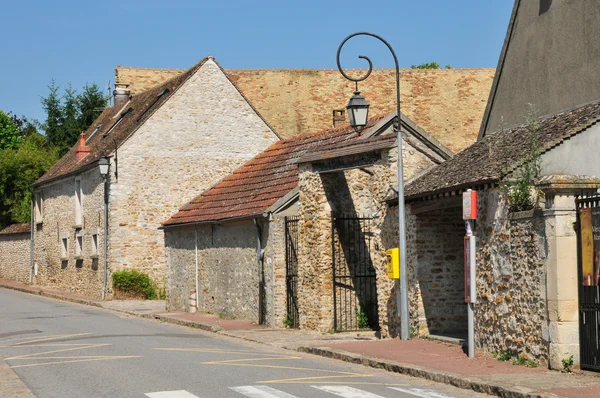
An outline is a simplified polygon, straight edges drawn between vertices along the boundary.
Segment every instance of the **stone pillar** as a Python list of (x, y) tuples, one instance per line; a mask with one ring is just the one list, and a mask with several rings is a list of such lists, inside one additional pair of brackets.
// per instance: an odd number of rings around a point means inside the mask
[(586, 176), (560, 175), (542, 177), (537, 186), (545, 195), (545, 208), (544, 212), (547, 246), (548, 250), (547, 267), (546, 293), (548, 313), (548, 319), (543, 331), (545, 340), (549, 342), (549, 360), (551, 369), (562, 369), (562, 360), (573, 354), (574, 367), (579, 367), (579, 325), (578, 312), (577, 237), (575, 228), (576, 216), (576, 208), (575, 201), (576, 195), (596, 193), (600, 184), (600, 180), (594, 177)]

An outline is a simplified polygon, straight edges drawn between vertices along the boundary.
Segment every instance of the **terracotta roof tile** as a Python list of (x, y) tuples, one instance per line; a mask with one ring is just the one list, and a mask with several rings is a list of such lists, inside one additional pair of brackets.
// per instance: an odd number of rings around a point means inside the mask
[[(335, 153), (337, 147), (345, 148), (351, 143), (365, 150), (381, 147), (381, 141), (388, 147), (395, 142), (395, 135), (385, 135), (362, 139), (348, 126), (277, 142), (216, 185), (194, 199), (184, 206), (162, 225), (169, 226), (189, 223), (208, 222), (216, 222), (235, 218), (262, 215), (268, 208), (295, 188), (298, 182), (298, 162), (307, 155), (327, 153)], [(374, 126), (380, 119), (370, 120), (368, 127)]]
[[(344, 109), (354, 89), (353, 84), (347, 80), (336, 70), (273, 69), (269, 70), (225, 70), (228, 76), (269, 124), (284, 138), (292, 137), (332, 127), (334, 109)], [(490, 68), (450, 69), (426, 70), (402, 69), (401, 74), (401, 104), (403, 113), (454, 152), (458, 152), (469, 146), (476, 140), (494, 76), (495, 70)], [(371, 105), (371, 114), (388, 114), (395, 110), (395, 69), (374, 69), (372, 75), (358, 86)], [(183, 70), (167, 69), (135, 68), (120, 66), (116, 68), (116, 82), (129, 84), (133, 93), (140, 93), (167, 79), (180, 74)]]
[[(508, 130), (489, 134), (451, 159), (433, 168), (427, 173), (411, 182), (405, 189), (405, 197), (409, 199), (466, 188), (478, 184), (498, 181), (516, 169), (531, 157), (530, 132), (527, 125), (522, 125)], [(600, 100), (572, 109), (539, 118), (536, 139), (542, 153), (558, 145), (565, 140), (597, 123), (600, 118)]]
[[(90, 167), (102, 157), (108, 155), (113, 152), (115, 144), (119, 146), (140, 126), (166, 101), (176, 92), (178, 88), (202, 66), (208, 58), (204, 59), (183, 73), (179, 74), (163, 83), (133, 97), (121, 110), (114, 107), (107, 107), (86, 132), (87, 144), (92, 151), (78, 162), (76, 157), (77, 143), (42, 176), (34, 185), (40, 184), (69, 174), (85, 168)], [(108, 139), (102, 136), (112, 128)], [(127, 109), (132, 109), (127, 115), (122, 116)], [(159, 95), (168, 89), (167, 94)]]

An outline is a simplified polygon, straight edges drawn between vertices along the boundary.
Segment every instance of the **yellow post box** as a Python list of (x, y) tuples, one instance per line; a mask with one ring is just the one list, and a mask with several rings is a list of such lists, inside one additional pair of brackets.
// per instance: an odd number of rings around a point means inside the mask
[(387, 270), (388, 278), (393, 279), (400, 279), (400, 269), (399, 252), (399, 248), (393, 248), (386, 251), (387, 265)]

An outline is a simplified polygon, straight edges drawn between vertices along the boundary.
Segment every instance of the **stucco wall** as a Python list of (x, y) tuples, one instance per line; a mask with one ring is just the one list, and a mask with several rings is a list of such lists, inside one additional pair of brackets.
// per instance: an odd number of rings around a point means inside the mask
[(597, 150), (600, 146), (600, 125), (594, 125), (586, 130), (570, 138), (551, 150), (542, 154), (541, 159), (542, 175), (562, 175), (566, 174), (579, 175), (600, 176), (600, 162), (585, 160), (597, 158)]
[(111, 269), (134, 268), (149, 274), (157, 285), (165, 285), (165, 248), (163, 232), (157, 228), (183, 205), (207, 189), (277, 140), (276, 136), (251, 108), (214, 62), (210, 59), (119, 149), (119, 180), (112, 183), (110, 194), (111, 211), (109, 236), (111, 249), (109, 261)]
[(30, 232), (25, 233), (5, 234), (0, 234), (0, 279), (25, 283), (29, 283), (30, 271)]
[[(33, 282), (40, 285), (95, 298), (100, 298), (102, 294), (103, 276), (104, 184), (97, 168), (93, 168), (78, 175), (62, 179), (58, 182), (44, 185), (35, 189), (43, 194), (43, 216), (41, 220), (36, 220), (34, 238), (34, 260), (38, 266), (38, 273)], [(79, 226), (75, 225), (75, 178), (81, 178), (82, 198), (82, 215), (83, 223)], [(80, 257), (76, 259), (75, 250), (76, 232), (80, 229), (83, 234), (83, 251)], [(68, 253), (64, 259), (61, 255), (61, 240), (63, 236), (68, 236)], [(98, 233), (98, 256), (92, 256), (92, 237), (93, 233)]]
[(600, 3), (596, 0), (552, 0), (550, 9), (540, 14), (540, 1), (520, 0), (519, 11), (502, 70), (496, 71), (501, 74), (497, 84), (497, 91), (492, 103), (489, 119), (485, 131), (489, 132), (498, 131), (502, 117), (507, 127), (523, 123), (527, 113), (527, 103), (533, 103), (539, 115), (545, 115), (592, 101), (600, 98), (600, 82), (596, 75), (600, 65), (600, 48), (596, 39), (600, 34)]

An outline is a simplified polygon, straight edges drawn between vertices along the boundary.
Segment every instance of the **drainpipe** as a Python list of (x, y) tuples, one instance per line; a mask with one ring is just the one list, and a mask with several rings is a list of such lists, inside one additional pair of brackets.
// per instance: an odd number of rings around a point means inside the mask
[(195, 280), (196, 302), (196, 308), (198, 311), (199, 305), (199, 285), (198, 276), (199, 272), (198, 267), (198, 230), (196, 227), (195, 232)]
[(31, 204), (30, 229), (30, 272), (29, 283), (32, 283), (32, 279), (34, 274), (34, 228), (35, 224), (34, 217), (34, 196), (35, 194), (32, 195)]
[(262, 247), (262, 229), (256, 218), (253, 219), (257, 232), (257, 257), (259, 277), (259, 291), (258, 308), (259, 312), (258, 323), (263, 325), (264, 321), (264, 298), (263, 300), (264, 292), (264, 269)]
[(108, 263), (108, 208), (109, 191), (108, 190), (109, 184), (108, 179), (108, 175), (104, 179), (104, 240), (104, 275), (102, 296), (102, 300), (106, 300), (107, 290)]

